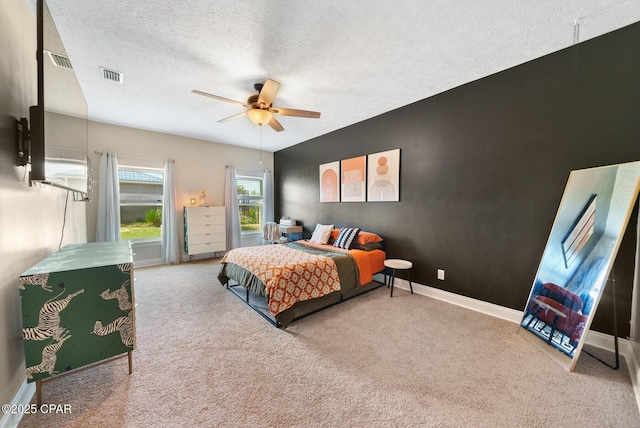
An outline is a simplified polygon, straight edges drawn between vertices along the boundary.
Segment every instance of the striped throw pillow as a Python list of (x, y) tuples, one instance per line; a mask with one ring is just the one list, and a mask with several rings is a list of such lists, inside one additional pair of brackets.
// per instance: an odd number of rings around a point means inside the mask
[(346, 249), (351, 249), (353, 243), (354, 243), (357, 236), (361, 229), (357, 228), (341, 228), (338, 236), (334, 243), (334, 246), (339, 248)]

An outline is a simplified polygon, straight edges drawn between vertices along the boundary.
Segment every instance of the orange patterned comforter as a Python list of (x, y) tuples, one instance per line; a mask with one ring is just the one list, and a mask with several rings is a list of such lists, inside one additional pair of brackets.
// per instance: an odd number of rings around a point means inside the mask
[(269, 311), (275, 315), (289, 308), (297, 302), (319, 297), (340, 290), (340, 282), (335, 262), (329, 257), (316, 255), (293, 249), (283, 245), (266, 245), (264, 246), (239, 248), (229, 252), (222, 258), (221, 263), (233, 263), (250, 271), (264, 283), (266, 291), (269, 296)]

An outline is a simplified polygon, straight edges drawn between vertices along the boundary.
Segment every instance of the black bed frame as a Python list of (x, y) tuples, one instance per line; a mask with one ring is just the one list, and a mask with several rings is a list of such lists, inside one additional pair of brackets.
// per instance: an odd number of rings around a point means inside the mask
[[(389, 286), (387, 283), (387, 272), (384, 270), (376, 274), (384, 274), (385, 278), (385, 282), (383, 283), (374, 279), (360, 288), (367, 287), (367, 288), (346, 297), (339, 291), (336, 291), (327, 295), (305, 301), (298, 303), (308, 304), (314, 308), (295, 316), (291, 322), (311, 315), (355, 297), (362, 295), (386, 285)], [(241, 284), (236, 282), (230, 284), (231, 280), (229, 280), (223, 285), (250, 307), (277, 328), (281, 328), (282, 324), (272, 315), (268, 309), (268, 296), (260, 296), (252, 292)], [(258, 302), (254, 303), (251, 299), (252, 294)], [(259, 304), (259, 301), (266, 301), (266, 306)], [(339, 297), (336, 301), (335, 293), (339, 293)], [(331, 303), (323, 304), (321, 302), (326, 300)], [(238, 288), (244, 288), (244, 292)], [(295, 309), (301, 309), (300, 305)]]

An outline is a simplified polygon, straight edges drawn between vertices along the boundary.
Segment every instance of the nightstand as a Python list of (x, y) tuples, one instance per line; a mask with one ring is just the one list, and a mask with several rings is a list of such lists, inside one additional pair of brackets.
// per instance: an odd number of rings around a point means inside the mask
[(302, 226), (299, 225), (295, 226), (288, 226), (280, 224), (279, 223), (279, 228), (281, 233), (287, 235), (287, 241), (291, 241), (290, 236), (292, 234), (296, 234), (298, 239), (302, 239), (302, 234), (303, 230)]

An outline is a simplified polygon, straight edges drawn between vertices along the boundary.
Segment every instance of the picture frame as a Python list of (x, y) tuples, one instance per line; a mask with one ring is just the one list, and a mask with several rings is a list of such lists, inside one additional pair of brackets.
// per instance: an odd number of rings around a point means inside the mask
[(360, 156), (340, 161), (341, 171), (341, 202), (362, 202), (366, 201), (366, 156)]
[(319, 167), (320, 193), (320, 203), (336, 202), (340, 202), (340, 162), (338, 161), (322, 164)]
[(400, 171), (400, 149), (395, 149), (368, 155), (367, 164), (367, 201), (373, 202), (380, 201), (400, 201), (400, 195), (399, 175)]

